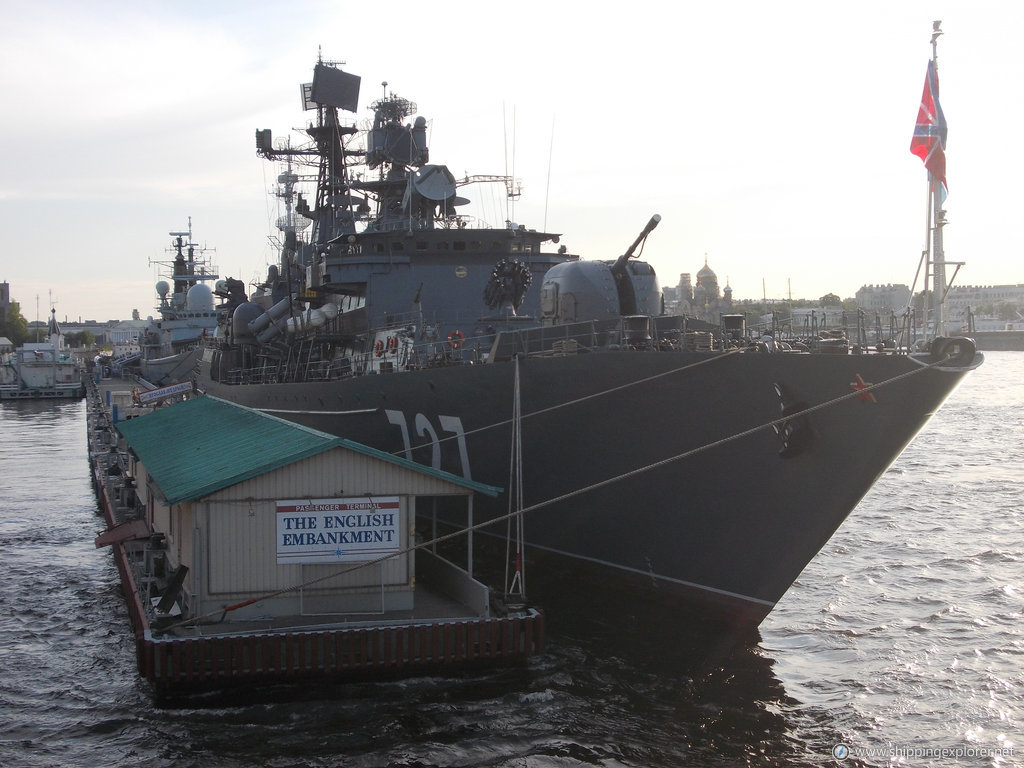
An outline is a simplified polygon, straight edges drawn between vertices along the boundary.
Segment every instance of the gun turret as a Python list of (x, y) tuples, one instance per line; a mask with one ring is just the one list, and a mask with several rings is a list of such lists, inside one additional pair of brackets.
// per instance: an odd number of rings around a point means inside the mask
[(654, 214), (643, 230), (626, 252), (615, 261), (609, 268), (614, 278), (619, 299), (620, 311), (621, 315), (631, 315), (637, 313), (637, 300), (633, 282), (627, 269), (626, 265), (636, 249), (659, 223), (661, 219), (660, 215)]

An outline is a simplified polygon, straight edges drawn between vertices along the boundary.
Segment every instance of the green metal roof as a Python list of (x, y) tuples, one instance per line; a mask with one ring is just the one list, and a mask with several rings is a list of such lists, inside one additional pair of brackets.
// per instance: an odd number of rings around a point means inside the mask
[(336, 447), (340, 447), (455, 484), (464, 488), (493, 497), (499, 496), (501, 489), (429, 467), (352, 441), (299, 425), (209, 395), (205, 395), (156, 409), (148, 414), (117, 423), (118, 429), (161, 489), (170, 505), (202, 497), (249, 479)]

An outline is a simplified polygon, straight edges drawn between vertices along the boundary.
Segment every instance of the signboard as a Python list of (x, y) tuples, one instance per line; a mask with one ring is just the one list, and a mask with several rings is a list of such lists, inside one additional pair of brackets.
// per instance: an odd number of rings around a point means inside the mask
[(371, 560), (400, 550), (399, 497), (391, 496), (324, 499), (282, 500), (276, 502), (276, 548), (278, 564), (351, 562)]
[(194, 389), (194, 383), (191, 381), (187, 381), (161, 388), (142, 392), (138, 394), (138, 402), (143, 405), (149, 404), (175, 395), (186, 393), (191, 393)]

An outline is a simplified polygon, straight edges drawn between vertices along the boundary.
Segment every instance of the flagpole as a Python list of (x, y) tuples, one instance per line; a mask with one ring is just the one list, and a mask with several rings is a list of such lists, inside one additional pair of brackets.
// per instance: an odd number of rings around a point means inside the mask
[[(926, 221), (925, 244), (923, 256), (924, 272), (922, 284), (925, 295), (932, 283), (933, 271), (932, 215), (934, 207), (933, 182), (933, 176), (929, 171), (926, 175)], [(922, 307), (924, 315), (922, 332), (926, 339), (930, 337), (930, 326), (934, 316), (935, 307), (934, 290), (930, 301), (922, 301)]]
[[(945, 223), (945, 212), (942, 208), (941, 182), (929, 171), (928, 177), (930, 201), (928, 226), (930, 234), (933, 287), (933, 304), (934, 336), (946, 336), (945, 298), (946, 290), (946, 279), (942, 229)], [(941, 21), (934, 21), (931, 39), (933, 67), (935, 71), (936, 89), (938, 88), (937, 40), (943, 34), (940, 28)]]

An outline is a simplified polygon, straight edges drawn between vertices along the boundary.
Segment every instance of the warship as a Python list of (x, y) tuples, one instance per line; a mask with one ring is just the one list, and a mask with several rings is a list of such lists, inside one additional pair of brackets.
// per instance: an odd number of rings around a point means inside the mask
[(170, 232), (173, 260), (151, 262), (166, 270), (166, 277), (156, 283), (155, 288), (159, 301), (157, 306), (158, 318), (150, 316), (145, 327), (140, 331), (137, 343), (115, 361), (115, 367), (120, 370), (137, 370), (141, 378), (153, 386), (171, 385), (189, 379), (194, 373), (199, 358), (201, 341), (218, 329), (218, 313), (215, 307), (214, 288), (206, 283), (224, 284), (206, 254), (207, 249), (194, 242), (191, 217), (186, 230)]
[[(639, 255), (661, 218), (654, 214), (616, 259), (587, 260), (560, 245), (560, 236), (512, 223), (491, 227), (459, 213), (473, 183), (502, 183), (510, 196), (518, 193), (513, 179), (504, 176), (458, 177), (428, 157), (427, 124), (414, 103), (387, 92), (370, 105), (374, 116), (361, 125), (340, 114), (358, 112), (360, 78), (321, 58), (301, 94), (311, 118), (303, 142), (275, 141), (270, 130), (256, 131), (257, 155), (282, 165), (276, 193), (282, 202), (280, 258), (250, 297), (237, 279), (218, 283), (220, 328), (204, 346), (195, 383), (206, 393), (507, 490), (493, 505), (478, 504), (472, 529), (488, 521), (502, 534), (510, 517), (520, 521), (526, 557), (549, 567), (531, 567), (531, 597), (571, 593), (601, 598), (612, 588), (638, 604), (642, 601), (741, 627), (756, 627), (881, 475), (982, 358), (969, 338), (935, 337), (921, 350), (905, 339), (875, 347), (780, 345), (725, 317), (719, 325), (665, 313), (657, 274)], [(315, 197), (299, 191), (309, 181)]]

